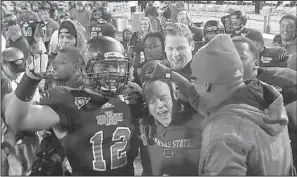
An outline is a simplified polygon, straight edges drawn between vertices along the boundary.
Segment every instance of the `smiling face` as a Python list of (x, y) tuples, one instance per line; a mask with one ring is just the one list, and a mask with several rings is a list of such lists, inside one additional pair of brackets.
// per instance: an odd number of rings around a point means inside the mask
[(178, 71), (183, 69), (192, 59), (192, 51), (194, 48), (193, 44), (189, 42), (187, 38), (183, 36), (170, 35), (166, 35), (165, 42), (165, 50), (167, 57), (168, 60), (173, 70)]
[(163, 125), (163, 126), (168, 127), (172, 121), (173, 103), (173, 98), (172, 98), (169, 86), (165, 83), (161, 81), (155, 81), (151, 83), (149, 84), (151, 84), (147, 90), (147, 94), (148, 96), (146, 101), (147, 101), (150, 114), (154, 117), (155, 121), (156, 120)]
[(149, 24), (150, 25), (148, 20), (144, 19), (142, 20), (141, 21), (140, 26), (142, 31), (146, 31), (149, 30), (149, 26), (150, 28)]
[(296, 25), (294, 20), (292, 19), (284, 18), (280, 23), (280, 32), (282, 40), (286, 41), (290, 41), (295, 38), (296, 32)]

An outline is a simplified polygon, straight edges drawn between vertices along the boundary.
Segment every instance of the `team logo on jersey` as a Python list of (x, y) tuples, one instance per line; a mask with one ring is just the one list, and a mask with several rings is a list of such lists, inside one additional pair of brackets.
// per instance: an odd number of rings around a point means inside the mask
[(119, 95), (119, 97), (121, 101), (126, 103), (127, 104), (131, 103), (129, 101), (129, 96), (127, 95)]
[(91, 99), (91, 97), (75, 97), (75, 104), (77, 105), (78, 109), (79, 109), (88, 103)]
[(164, 156), (168, 158), (172, 157), (173, 155), (173, 154), (172, 150), (168, 148), (164, 148), (163, 153)]
[(264, 63), (270, 63), (272, 61), (270, 60), (274, 60), (270, 57), (261, 57), (261, 61)]
[(98, 32), (101, 31), (101, 28), (97, 26), (98, 27), (92, 27), (92, 31), (96, 32), (94, 31)]
[(97, 116), (96, 117), (98, 126), (99, 125), (105, 125), (107, 126), (112, 125), (116, 125), (119, 123), (117, 122), (122, 122), (123, 120), (123, 113), (115, 113), (111, 110), (112, 111), (107, 111), (102, 114), (101, 114)]
[(113, 108), (115, 106), (109, 103), (107, 103), (103, 105), (102, 108), (103, 109)]

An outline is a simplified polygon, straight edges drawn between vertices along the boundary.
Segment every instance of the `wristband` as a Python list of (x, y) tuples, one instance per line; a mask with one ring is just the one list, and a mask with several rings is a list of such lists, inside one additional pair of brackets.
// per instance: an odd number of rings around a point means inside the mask
[(170, 68), (166, 68), (165, 79), (166, 79), (171, 81), (172, 77), (172, 69)]
[(39, 83), (42, 80), (36, 80), (31, 78), (25, 73), (22, 78), (18, 86), (15, 91), (15, 93), (16, 97), (25, 102), (28, 102), (32, 100)]

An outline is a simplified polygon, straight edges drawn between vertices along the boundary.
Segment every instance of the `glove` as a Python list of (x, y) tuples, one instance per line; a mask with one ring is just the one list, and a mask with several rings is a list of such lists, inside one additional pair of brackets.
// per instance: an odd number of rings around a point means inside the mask
[(163, 79), (165, 77), (166, 71), (168, 68), (166, 66), (162, 65), (160, 61), (150, 61), (146, 63), (142, 66), (142, 71), (140, 73), (140, 77), (142, 82), (146, 81), (147, 80)]
[(48, 59), (48, 55), (46, 54), (34, 54), (28, 58), (27, 64), (26, 73), (31, 79), (40, 80), (44, 78), (45, 78), (47, 69)]
[(28, 58), (27, 65), (26, 74), (31, 78), (36, 80), (40, 80), (45, 77), (47, 69), (48, 61), (48, 55), (44, 53), (46, 53), (46, 49), (44, 43), (43, 43), (40, 38), (36, 44), (36, 50), (35, 50), (33, 55), (32, 55)]

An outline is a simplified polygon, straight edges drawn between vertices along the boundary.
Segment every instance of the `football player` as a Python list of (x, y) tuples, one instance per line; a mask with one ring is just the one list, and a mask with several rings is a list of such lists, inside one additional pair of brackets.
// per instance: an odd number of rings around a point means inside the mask
[(99, 7), (98, 9), (94, 9), (90, 20), (90, 24), (88, 27), (87, 31), (89, 39), (93, 38), (95, 36), (109, 36), (115, 38), (115, 35), (116, 29), (111, 23), (110, 25), (111, 19), (111, 13), (109, 9), (105, 7)]
[(226, 16), (221, 17), (221, 21), (223, 24), (225, 28), (227, 35), (228, 33), (231, 37), (238, 36), (245, 36), (251, 29), (245, 27), (245, 26), (247, 22), (247, 16), (244, 12), (240, 11), (235, 11), (230, 14)]
[[(16, 156), (14, 147), (17, 141), (15, 131), (12, 129), (6, 126), (4, 119), (6, 109), (13, 92), (12, 83), (24, 69), (24, 65), (25, 61), (24, 59), (24, 55), (18, 48), (10, 47), (3, 51), (1, 55), (2, 62), (1, 65), (1, 128), (2, 126), (1, 133), (2, 138), (1, 145), (1, 149), (3, 150), (2, 157), (2, 166), (1, 174), (5, 176), (6, 175), (22, 175), (22, 168), (20, 160)], [(12, 166), (14, 166), (15, 171), (11, 171)]]
[(225, 29), (223, 25), (220, 21), (214, 20), (209, 20), (205, 23), (203, 33), (203, 41), (199, 41), (195, 43), (195, 48), (194, 53), (195, 53), (203, 46), (207, 43), (214, 37), (219, 34), (221, 34), (225, 33)]
[[(134, 175), (134, 171), (133, 162), (138, 153), (137, 140), (139, 138), (134, 136), (135, 124), (135, 119), (148, 113), (143, 107), (143, 101), (141, 93), (141, 88), (134, 84), (128, 82), (130, 61), (124, 57), (124, 49), (120, 42), (113, 38), (105, 36), (99, 36), (88, 41), (83, 53), (84, 59), (84, 66), (82, 70), (84, 85), (77, 89), (73, 89), (66, 87), (55, 87), (51, 88), (44, 93), (40, 101), (39, 105), (32, 105), (32, 97), (37, 86), (45, 72), (48, 58), (46, 54), (36, 55), (29, 57), (35, 62), (28, 62), (28, 67), (25, 74), (15, 92), (10, 100), (6, 114), (6, 122), (11, 126), (18, 130), (43, 130), (53, 127), (54, 132), (59, 139), (63, 147), (72, 169), (73, 175), (84, 175), (89, 176), (94, 175), (103, 176), (110, 175), (114, 176), (121, 175), (126, 175), (130, 176)], [(15, 111), (13, 107), (20, 107), (19, 111)]]

